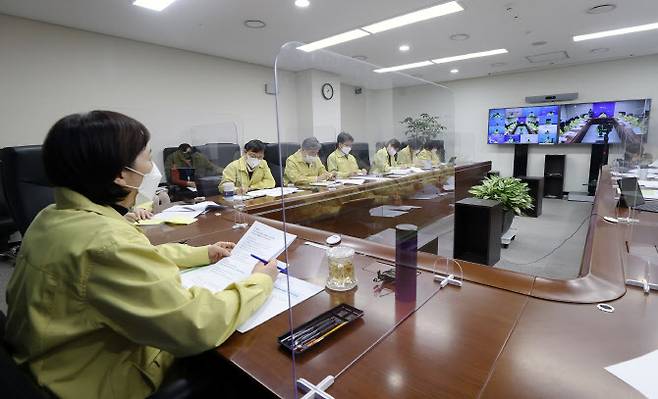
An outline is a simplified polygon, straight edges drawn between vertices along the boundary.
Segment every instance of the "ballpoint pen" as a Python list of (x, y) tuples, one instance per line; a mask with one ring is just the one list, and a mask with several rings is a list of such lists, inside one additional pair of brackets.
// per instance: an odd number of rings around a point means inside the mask
[[(267, 265), (269, 262), (253, 254), (251, 254), (251, 256), (259, 261), (264, 264)], [(286, 269), (277, 266), (277, 268), (280, 272), (284, 274), (288, 274)]]

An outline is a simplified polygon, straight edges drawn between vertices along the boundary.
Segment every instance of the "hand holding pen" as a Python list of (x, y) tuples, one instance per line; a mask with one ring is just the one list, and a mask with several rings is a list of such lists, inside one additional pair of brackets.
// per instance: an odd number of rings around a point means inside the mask
[[(261, 263), (257, 264), (254, 269), (254, 273), (259, 271), (256, 269), (262, 268), (264, 267), (260, 264), (265, 265), (265, 269), (274, 266), (278, 272), (272, 276), (273, 280), (275, 280), (278, 273), (279, 272), (284, 273), (282, 274), (287, 274), (287, 270), (278, 266), (277, 264), (277, 260), (275, 259), (270, 260), (269, 262), (253, 254), (251, 254), (252, 257), (256, 259)], [(270, 273), (265, 273), (268, 274)]]
[[(279, 273), (279, 269), (277, 266), (277, 261), (278, 260), (274, 259), (268, 262), (262, 259), (257, 258), (259, 261), (253, 269), (252, 273), (262, 273), (267, 275), (271, 277), (274, 282), (277, 278)], [(256, 258), (254, 255), (251, 256)]]

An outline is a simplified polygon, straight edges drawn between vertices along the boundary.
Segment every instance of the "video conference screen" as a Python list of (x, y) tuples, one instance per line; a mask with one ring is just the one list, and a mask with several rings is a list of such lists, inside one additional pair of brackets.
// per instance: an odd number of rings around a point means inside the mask
[(575, 144), (579, 143), (592, 144), (604, 144), (606, 136), (609, 144), (625, 142), (646, 142), (646, 125), (648, 121), (651, 105), (651, 100), (645, 100), (631, 100), (611, 102), (599, 102), (562, 105), (560, 111), (559, 144)]
[(488, 144), (555, 144), (557, 141), (557, 137), (559, 106), (546, 106), (493, 109), (489, 110)]
[(651, 107), (651, 99), (614, 101), (527, 107), (489, 109), (487, 144), (575, 144), (579, 143), (590, 144), (604, 143), (607, 138), (609, 144), (621, 143), (624, 139), (634, 142), (646, 141), (648, 121)]

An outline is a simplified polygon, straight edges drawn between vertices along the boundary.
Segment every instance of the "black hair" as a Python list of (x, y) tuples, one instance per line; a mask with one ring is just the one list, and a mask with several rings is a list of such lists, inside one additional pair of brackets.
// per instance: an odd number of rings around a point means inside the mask
[(386, 143), (386, 147), (391, 146), (397, 150), (399, 150), (401, 146), (401, 143), (396, 139), (391, 139)]
[(116, 184), (113, 180), (118, 177), (124, 168), (134, 165), (136, 158), (146, 147), (150, 139), (150, 133), (143, 124), (125, 115), (110, 111), (95, 110), (87, 113), (73, 114), (62, 118), (53, 125), (44, 141), (42, 157), (48, 178), (54, 186), (65, 187), (77, 192), (97, 204), (108, 205), (121, 201), (129, 194), (129, 190)]
[(346, 132), (342, 132), (338, 134), (337, 138), (337, 142), (338, 144), (342, 144), (349, 141), (354, 142), (354, 139), (352, 135)]
[(248, 151), (256, 152), (256, 153), (260, 152), (264, 152), (266, 148), (266, 144), (258, 139), (253, 139), (255, 140), (251, 140), (245, 144), (244, 148), (245, 152)]
[(423, 148), (429, 151), (433, 150), (434, 149), (440, 150), (443, 146), (443, 142), (438, 140), (429, 140), (424, 144)]
[(179, 145), (178, 148), (179, 151), (184, 152), (193, 147), (188, 143), (183, 143)]
[(421, 149), (423, 146), (423, 141), (419, 138), (412, 138), (408, 140), (408, 146), (411, 147), (409, 148), (414, 150)]

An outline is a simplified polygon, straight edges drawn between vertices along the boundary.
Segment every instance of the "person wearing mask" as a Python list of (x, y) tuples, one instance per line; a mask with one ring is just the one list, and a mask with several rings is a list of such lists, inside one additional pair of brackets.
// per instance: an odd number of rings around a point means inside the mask
[(376, 152), (371, 170), (371, 174), (381, 174), (389, 172), (391, 169), (399, 166), (398, 158), (398, 154), (401, 144), (397, 139), (392, 139), (387, 142), (385, 146)]
[(325, 181), (333, 178), (333, 174), (327, 171), (318, 156), (321, 146), (318, 140), (314, 137), (310, 137), (303, 140), (300, 150), (289, 156), (286, 161), (284, 176), (284, 184), (304, 185), (314, 182)]
[(425, 143), (422, 151), (418, 155), (418, 161), (425, 162), (429, 161), (431, 166), (435, 167), (441, 165), (441, 160), (439, 156), (439, 151), (442, 144), (437, 140), (430, 140)]
[(223, 172), (222, 179), (219, 184), (219, 190), (223, 192), (223, 184), (227, 182), (231, 182), (235, 184), (236, 190), (242, 193), (251, 190), (273, 188), (275, 185), (275, 181), (267, 163), (264, 159), (264, 155), (266, 146), (262, 141), (256, 139), (245, 143), (243, 156), (227, 165)]
[(423, 145), (422, 141), (417, 138), (411, 138), (408, 142), (407, 147), (399, 151), (398, 158), (398, 162), (400, 166), (405, 167), (411, 167), (417, 165), (417, 160), (418, 155), (422, 149)]
[(330, 173), (334, 173), (339, 178), (347, 178), (353, 176), (366, 174), (366, 169), (359, 169), (356, 158), (350, 154), (352, 145), (354, 141), (353, 137), (349, 133), (341, 132), (337, 137), (337, 149), (329, 155), (327, 159), (327, 168)]
[(59, 398), (145, 398), (157, 390), (175, 358), (198, 354), (220, 345), (268, 299), (278, 273), (275, 260), (255, 267), (250, 277), (230, 285), (225, 290), (214, 292), (198, 287), (187, 289), (181, 285), (180, 270), (213, 263), (230, 254), (235, 243), (222, 242), (200, 247), (177, 244), (152, 245), (142, 232), (123, 217), (139, 196), (153, 199), (161, 174), (151, 159), (150, 133), (140, 122), (121, 114), (109, 111), (93, 111), (61, 118), (50, 130), (43, 144), (43, 159), (46, 172), (54, 188), (55, 203), (42, 210), (30, 225), (23, 239), (15, 270), (7, 287), (8, 312), (5, 339), (17, 364), (29, 371), (40, 386)]
[(222, 174), (222, 168), (215, 165), (204, 155), (196, 150), (189, 143), (182, 143), (175, 152), (169, 155), (165, 161), (165, 169), (167, 177), (167, 181), (171, 184), (183, 188), (196, 188), (195, 178), (210, 176), (216, 176)]

